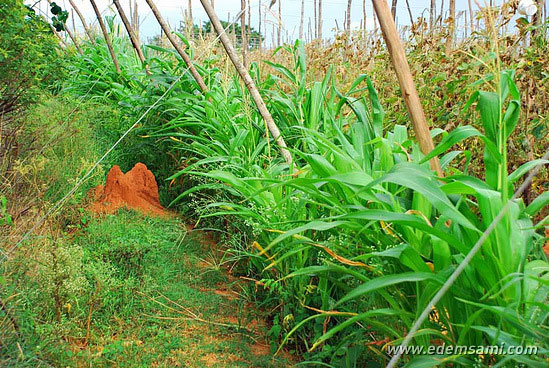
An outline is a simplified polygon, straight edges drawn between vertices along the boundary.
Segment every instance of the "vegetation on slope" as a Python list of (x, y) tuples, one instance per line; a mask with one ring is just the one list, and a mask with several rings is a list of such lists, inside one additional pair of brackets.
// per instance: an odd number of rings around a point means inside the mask
[[(204, 43), (197, 66), (211, 91), (202, 96), (189, 73), (171, 50), (152, 45), (145, 49), (152, 74), (149, 78), (133, 54), (128, 40), (120, 36), (111, 20), (115, 51), (121, 58), (122, 75), (115, 73), (104, 43), (98, 38), (98, 48), (86, 43), (84, 57), (73, 56), (64, 93), (81, 98), (90, 95), (96, 103), (118, 112), (119, 126), (108, 120), (94, 126), (94, 132), (103, 130), (118, 137), (155, 103), (154, 107), (125, 142), (117, 157), (124, 165), (143, 160), (163, 181), (163, 200), (204, 228), (212, 229), (225, 246), (234, 274), (251, 281), (246, 294), (270, 314), (270, 335), (274, 348), (285, 346), (303, 356), (302, 364), (351, 367), (384, 365), (388, 360), (387, 344), (398, 345), (435, 292), (459, 264), (504, 205), (547, 144), (531, 139), (546, 128), (546, 89), (538, 89), (540, 96), (532, 97), (533, 87), (548, 77), (542, 70), (545, 40), (542, 35), (514, 59), (496, 32), (476, 35), (464, 49), (474, 62), (442, 55), (437, 34), (408, 48), (412, 63), (425, 81), (420, 87), (430, 117), (438, 126), (432, 131), (439, 145), (432, 154), (440, 156), (446, 177), (437, 179), (408, 130), (408, 120), (394, 83), (387, 72), (387, 57), (382, 48), (375, 48), (367, 65), (356, 67), (352, 57), (337, 42), (332, 48), (306, 48), (300, 41), (281, 49), (265, 63), (251, 63), (250, 70), (295, 157), (291, 168), (280, 158), (247, 92), (223, 59), (205, 51), (210, 45)], [(543, 211), (549, 202), (545, 169), (530, 197), (513, 201), (511, 208), (455, 285), (438, 304), (414, 341), (418, 345), (536, 345), (542, 353), (522, 356), (486, 354), (405, 357), (410, 365), (514, 365), (543, 366), (547, 347), (547, 281), (549, 267), (542, 249), (547, 218)], [(316, 56), (325, 54), (343, 62), (328, 67)], [(135, 273), (141, 268), (134, 263), (125, 271)], [(189, 46), (202, 41), (182, 39)], [(127, 273), (120, 280), (132, 280)], [(116, 282), (117, 274), (106, 278)], [(129, 250), (139, 252), (139, 245)], [(522, 146), (515, 142), (526, 139)]]

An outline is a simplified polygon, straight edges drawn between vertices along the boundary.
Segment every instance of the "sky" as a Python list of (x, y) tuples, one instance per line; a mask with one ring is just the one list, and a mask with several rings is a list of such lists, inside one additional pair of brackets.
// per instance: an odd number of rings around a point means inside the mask
[[(341, 30), (344, 22), (347, 0), (323, 0), (323, 25), (322, 30), (324, 39), (333, 37), (336, 26), (336, 20)], [(249, 0), (252, 14), (251, 21), (253, 27), (257, 29), (259, 18), (258, 14), (260, 3), (262, 7), (262, 13), (267, 14), (266, 20), (267, 28), (265, 33), (265, 22), (262, 26), (262, 33), (265, 37), (266, 46), (271, 45), (273, 38), (273, 25), (277, 25), (278, 21), (276, 16), (278, 4), (274, 6), (269, 13), (268, 6), (271, 0)], [(292, 40), (298, 37), (300, 20), (301, 0), (281, 0), (283, 26), (284, 32)], [(183, 20), (185, 11), (188, 7), (188, 0), (154, 0), (165, 20), (173, 27)], [(160, 28), (145, 0), (137, 0), (140, 23), (140, 37), (144, 42), (160, 33)], [(240, 12), (240, 0), (215, 0), (215, 9), (220, 19), (235, 21), (234, 17)], [(423, 14), (428, 18), (430, 0), (408, 0), (414, 20)], [(353, 0), (351, 10), (351, 27), (356, 29), (360, 27), (363, 16), (363, 0)], [(84, 15), (89, 24), (97, 25), (97, 21), (89, 0), (72, 0)], [(397, 10), (397, 25), (410, 25), (410, 20), (405, 0), (399, 0)], [(192, 10), (194, 22), (205, 21), (207, 17), (199, 0), (192, 0)], [(115, 9), (112, 0), (95, 0), (103, 15), (113, 15)], [(313, 24), (314, 14), (314, 0), (305, 0), (305, 31), (310, 20)], [(366, 0), (367, 28), (373, 30), (373, 10), (371, 0)], [(33, 4), (37, 2), (37, 6), (44, 12), (48, 11), (47, 0), (25, 0), (26, 4)], [(456, 13), (468, 10), (468, 0), (456, 0)], [(57, 0), (58, 5), (65, 9), (70, 9), (70, 3), (66, 0)], [(130, 0), (120, 0), (128, 16)], [(77, 30), (84, 32), (75, 13)], [(436, 0), (438, 13), (443, 0)], [(493, 4), (500, 4), (505, 0), (494, 0)], [(71, 14), (67, 23), (72, 28)], [(464, 15), (457, 20), (463, 22)], [(449, 1), (445, 0), (446, 9)], [(476, 8), (475, 0), (472, 7)], [(483, 4), (484, 0), (478, 2)]]

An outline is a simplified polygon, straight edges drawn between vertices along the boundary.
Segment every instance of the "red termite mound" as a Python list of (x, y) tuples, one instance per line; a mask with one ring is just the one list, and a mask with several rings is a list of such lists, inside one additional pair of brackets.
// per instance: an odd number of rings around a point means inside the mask
[(108, 174), (105, 186), (100, 185), (95, 188), (93, 195), (94, 201), (91, 206), (91, 211), (97, 213), (113, 213), (122, 207), (133, 209), (149, 215), (163, 216), (168, 214), (159, 202), (158, 186), (153, 173), (142, 163), (137, 163), (131, 170), (124, 174), (118, 165), (113, 166)]

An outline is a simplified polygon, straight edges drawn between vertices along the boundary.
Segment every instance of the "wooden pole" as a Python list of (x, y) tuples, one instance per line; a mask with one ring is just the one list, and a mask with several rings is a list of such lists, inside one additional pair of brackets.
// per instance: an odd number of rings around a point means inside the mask
[(132, 16), (133, 20), (132, 24), (132, 28), (136, 37), (138, 44), (140, 44), (139, 29), (139, 22), (138, 9), (138, 5), (137, 0), (134, 4), (133, 14)]
[[(258, 31), (259, 35), (261, 35), (262, 27), (262, 14), (261, 10), (262, 6), (261, 0), (259, 0), (258, 13)], [(260, 45), (262, 43), (261, 39), (260, 41)], [(212, 31), (214, 31), (213, 28), (212, 26)], [(213, 9), (213, 4), (212, 7)], [(261, 47), (260, 48), (261, 50)]]
[(278, 3), (278, 25), (277, 42), (277, 46), (281, 46), (282, 40), (281, 41), (282, 33), (282, 24), (281, 5), (282, 0), (279, 0)]
[(238, 56), (219, 20), (209, 0), (200, 0), (226, 51), (228, 55), (244, 82), (251, 96), (275, 141), (278, 146), (283, 157), (288, 164), (292, 164), (292, 157), (280, 132), (272, 116), (268, 110), (253, 80)]
[(439, 19), (439, 25), (442, 26), (442, 23), (444, 19), (444, 0), (442, 0), (441, 3)]
[(77, 34), (75, 19), (74, 14), (74, 9), (71, 9), (71, 14), (73, 29), (74, 33)]
[(189, 17), (189, 21), (191, 28), (194, 24), (194, 22), (192, 10), (192, 1), (190, 0), (188, 0), (188, 8), (189, 14), (188, 12)]
[[(411, 120), (415, 134), (422, 152), (426, 155), (434, 149), (434, 145), (419, 97), (412, 76), (398, 32), (390, 10), (387, 4), (386, 0), (372, 0), (375, 12), (377, 16), (383, 36), (386, 42), (391, 61), (396, 73)], [(436, 157), (430, 161), (431, 167), (439, 176), (443, 175), (438, 158)]]
[(92, 6), (96, 15), (101, 29), (103, 34), (110, 54), (112, 59), (115, 66), (116, 71), (119, 75), (121, 72), (121, 70), (113, 48), (110, 40), (108, 34), (106, 27), (104, 23), (100, 12), (94, 0), (90, 0)]
[(363, 34), (364, 38), (366, 36), (367, 28), (367, 19), (366, 4), (366, 0), (363, 0), (362, 6), (363, 16)]
[(436, 5), (435, 0), (431, 0), (430, 5), (430, 10), (429, 25), (431, 31), (433, 28), (436, 16)]
[(449, 15), (448, 32), (446, 40), (445, 50), (445, 54), (448, 56), (451, 52), (452, 44), (453, 39), (455, 30), (455, 11), (456, 5), (455, 0), (450, 0), (449, 7)]
[(252, 47), (253, 45), (253, 43), (251, 31), (251, 0), (248, 0), (247, 3), (247, 18), (248, 16), (246, 32), (247, 41), (246, 45), (247, 47), (249, 43)]
[(313, 0), (314, 8), (314, 39), (316, 39), (318, 35), (318, 25), (317, 8), (317, 4), (316, 0)]
[(469, 15), (470, 19), (470, 26), (471, 34), (474, 33), (474, 14), (473, 12), (471, 0), (468, 0)]
[(208, 88), (204, 82), (201, 76), (193, 65), (191, 60), (180, 45), (176, 40), (170, 29), (162, 17), (158, 9), (152, 0), (146, 0), (147, 4), (148, 4), (160, 25), (166, 36), (172, 45), (184, 61), (195, 80), (198, 84), (200, 88), (204, 93), (208, 92)]
[(147, 75), (151, 75), (149, 68), (145, 60), (145, 58), (138, 40), (134, 33), (134, 32), (130, 23), (124, 12), (122, 7), (120, 4), (119, 0), (113, 0), (115, 6), (126, 29), (132, 44), (141, 62), (145, 67)]
[(73, 0), (69, 0), (69, 2), (72, 7), (80, 19), (86, 34), (90, 40), (90, 41), (94, 46), (98, 46), (97, 45), (93, 36), (92, 35), (90, 30), (85, 19)]
[(304, 16), (305, 0), (302, 0), (301, 5), (300, 21), (299, 34), (299, 39), (302, 40), (303, 40), (304, 30)]
[(392, 0), (391, 11), (392, 17), (395, 22), (396, 19), (397, 2), (399, 0)]
[(241, 14), (240, 18), (241, 28), (241, 48), (243, 64), (247, 67), (247, 50), (246, 29), (246, 0), (241, 0)]
[(346, 23), (345, 25), (346, 31), (350, 37), (351, 31), (351, 12), (352, 0), (348, 0), (347, 4), (346, 17)]
[(412, 28), (414, 24), (414, 19), (412, 14), (409, 2), (409, 0), (404, 1), (406, 2), (407, 9), (409, 14), (411, 24)]
[(318, 32), (317, 36), (321, 41), (322, 39), (322, 29), (323, 25), (322, 10), (323, 6), (322, 5), (322, 0), (319, 0), (318, 7)]

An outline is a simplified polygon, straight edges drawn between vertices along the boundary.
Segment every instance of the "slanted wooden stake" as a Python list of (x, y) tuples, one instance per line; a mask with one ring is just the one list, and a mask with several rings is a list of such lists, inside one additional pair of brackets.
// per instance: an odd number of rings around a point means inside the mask
[[(397, 31), (396, 26), (386, 0), (372, 0), (372, 1), (388, 51), (400, 85), (402, 92), (421, 151), (426, 155), (434, 149), (434, 145), (420, 100), (411, 73), (402, 44)], [(430, 161), (431, 167), (440, 176), (444, 176), (438, 159), (436, 156)]]
[(52, 25), (48, 23), (47, 19), (45, 18), (44, 17), (44, 21), (49, 24), (50, 28), (55, 35), (56, 35), (60, 42), (60, 46), (66, 51), (68, 47), (68, 46), (62, 37)]
[(283, 157), (288, 164), (292, 164), (292, 157), (280, 132), (265, 104), (253, 80), (237, 54), (211, 5), (210, 0), (200, 0), (228, 55), (244, 82), (258, 109), (275, 141), (278, 146)]
[(106, 42), (107, 44), (108, 49), (112, 59), (115, 66), (116, 71), (119, 75), (121, 72), (121, 70), (113, 48), (110, 40), (108, 34), (106, 27), (104, 23), (100, 12), (94, 0), (90, 0), (92, 6), (97, 17), (98, 21)]
[(73, 0), (69, 0), (69, 2), (72, 7), (79, 17), (84, 28), (85, 32), (93, 45), (97, 47), (95, 40), (92, 35), (90, 30), (85, 19), (80, 11), (77, 7)]
[(73, 42), (77, 50), (80, 54), (83, 54), (83, 50), (80, 47), (76, 39), (70, 30), (69, 28), (65, 23), (65, 30)]
[(148, 65), (146, 63), (145, 58), (138, 40), (129, 21), (126, 16), (121, 5), (120, 4), (119, 0), (113, 0), (116, 7), (129, 36), (132, 44), (141, 62), (145, 67), (147, 75), (151, 75)]
[(179, 43), (177, 43), (175, 38), (170, 29), (162, 17), (158, 9), (152, 0), (145, 0), (151, 9), (162, 29), (168, 39), (173, 46), (184, 61), (195, 80), (198, 84), (202, 92), (206, 93), (208, 89), (201, 76), (196, 69), (192, 63), (191, 59), (185, 52)]

